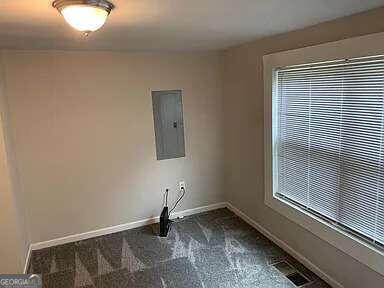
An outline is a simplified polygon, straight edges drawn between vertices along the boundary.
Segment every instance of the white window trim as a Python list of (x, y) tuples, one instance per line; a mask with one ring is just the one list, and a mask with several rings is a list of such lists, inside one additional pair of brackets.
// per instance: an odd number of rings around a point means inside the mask
[(276, 175), (273, 175), (273, 163), (272, 150), (275, 149), (273, 143), (274, 135), (271, 134), (277, 129), (271, 129), (274, 125), (273, 120), (277, 118), (272, 116), (272, 111), (277, 111), (271, 107), (278, 101), (272, 101), (274, 93), (274, 70), (279, 67), (302, 64), (328, 61), (333, 60), (379, 55), (384, 55), (384, 33), (378, 33), (369, 35), (293, 50), (267, 55), (263, 57), (264, 67), (264, 116), (265, 188), (265, 201), (266, 205), (296, 223), (303, 227), (315, 235), (384, 276), (384, 252), (365, 242), (359, 238), (353, 236), (349, 233), (335, 227), (320, 218), (281, 199), (274, 196), (274, 187)]

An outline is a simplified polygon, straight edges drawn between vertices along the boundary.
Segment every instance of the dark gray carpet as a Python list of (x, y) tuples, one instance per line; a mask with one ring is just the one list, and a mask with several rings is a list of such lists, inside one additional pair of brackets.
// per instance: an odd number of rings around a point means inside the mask
[(302, 287), (329, 287), (315, 275), (227, 209), (217, 210), (188, 217), (173, 224), (168, 238), (157, 238), (158, 225), (152, 225), (91, 239), (45, 249), (33, 251), (28, 272), (43, 274), (44, 287), (77, 288), (82, 287), (113, 288), (117, 287), (174, 288), (217, 288), (296, 287), (286, 276), (295, 273), (306, 278), (309, 282)]

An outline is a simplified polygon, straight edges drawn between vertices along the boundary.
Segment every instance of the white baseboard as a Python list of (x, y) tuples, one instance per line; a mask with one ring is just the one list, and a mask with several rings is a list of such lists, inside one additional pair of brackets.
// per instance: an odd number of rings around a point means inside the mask
[(25, 274), (27, 273), (29, 262), (31, 256), (32, 250), (32, 249), (31, 245), (29, 245), (25, 261), (23, 272)]
[(230, 203), (227, 203), (227, 208), (241, 218), (250, 225), (260, 232), (266, 237), (288, 253), (296, 259), (322, 279), (330, 285), (335, 288), (343, 288), (343, 286), (338, 282), (330, 276), (324, 272), (317, 266), (304, 256), (295, 250), (291, 247), (285, 242), (277, 237), (268, 230), (256, 222), (243, 212), (234, 206)]
[[(172, 217), (182, 217), (226, 207), (253, 227), (264, 235), (273, 242), (295, 258), (334, 288), (343, 288), (343, 286), (324, 272), (304, 256), (295, 250), (282, 240), (277, 237), (240, 210), (231, 204), (226, 202), (221, 202), (205, 206), (185, 210), (173, 213)], [(34, 243), (30, 245), (24, 269), (25, 274), (27, 271), (29, 261), (32, 251), (50, 247), (69, 243), (96, 237), (109, 234), (123, 231), (159, 222), (159, 216), (141, 220), (104, 228), (99, 229), (78, 234), (70, 235), (42, 242)]]
[[(74, 234), (46, 241), (36, 243), (32, 243), (29, 247), (27, 258), (25, 262), (24, 272), (25, 274), (28, 268), (29, 259), (33, 250), (38, 250), (46, 248), (69, 243), (83, 240), (100, 236), (119, 232), (143, 226), (153, 224), (159, 222), (159, 216), (154, 217), (141, 220), (104, 228), (99, 229), (78, 234)], [(221, 202), (213, 204), (194, 208), (172, 213), (172, 218), (182, 217), (217, 209), (227, 207), (227, 202)]]

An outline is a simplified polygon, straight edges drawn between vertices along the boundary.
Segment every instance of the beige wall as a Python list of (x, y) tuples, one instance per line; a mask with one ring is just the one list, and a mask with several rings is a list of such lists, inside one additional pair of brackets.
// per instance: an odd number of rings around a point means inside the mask
[[(222, 201), (226, 198), (233, 204), (280, 238), (346, 287), (382, 287), (384, 278), (366, 267), (265, 206), (263, 190), (263, 77), (262, 56), (269, 53), (307, 46), (365, 34), (384, 31), (384, 8), (242, 45), (225, 51), (222, 58), (216, 53), (129, 53), (38, 51), (3, 51), (7, 100), (10, 112), (8, 122), (13, 150), (9, 157), (17, 156), (14, 164), (18, 172), (17, 182), (18, 198), (11, 191), (11, 173), (6, 160), (3, 130), (0, 131), (0, 182), (1, 192), (0, 226), (10, 232), (0, 238), (1, 259), (10, 259), (6, 268), (0, 267), (0, 272), (19, 269), (21, 256), (12, 259), (11, 254), (26, 250), (24, 243), (42, 241), (155, 216), (160, 212), (163, 189), (169, 186), (175, 193), (178, 180), (185, 180), (188, 188), (186, 197), (179, 209), (186, 209)], [(183, 89), (186, 148), (186, 158), (160, 161), (156, 161), (150, 89), (179, 89)], [(14, 227), (18, 217), (23, 228), (22, 203), (26, 204), (27, 224), (30, 239)]]
[(0, 227), (1, 231), (0, 244), (0, 273), (11, 273), (22, 272), (22, 258), (18, 219), (14, 196), (12, 192), (9, 176), (6, 153), (5, 151), (4, 136), (2, 128), (0, 128)]
[(230, 49), (224, 53), (224, 71), (223, 75), (224, 87), (224, 109), (225, 177), (226, 197), (234, 205), (288, 244), (311, 261), (329, 275), (348, 288), (371, 287), (369, 288), (383, 287), (384, 277), (378, 274), (315, 236), (267, 207), (264, 203), (264, 187), (263, 110), (263, 73), (262, 56), (270, 53), (338, 40), (354, 36), (384, 31), (384, 8), (373, 11), (314, 26), (301, 30), (256, 41)]
[(24, 208), (21, 195), (16, 193), (17, 186), (15, 182), (16, 178), (15, 172), (12, 165), (11, 152), (9, 142), (10, 139), (9, 134), (10, 130), (7, 124), (7, 103), (5, 95), (4, 80), (0, 56), (0, 232), (0, 273), (19, 273), (23, 272), (24, 264), (28, 248), (28, 238), (26, 233)]
[[(178, 54), (36, 51), (4, 51), (6, 84), (14, 148), (17, 158), (20, 180), (28, 207), (27, 221), (32, 243), (129, 222), (160, 215), (164, 188), (169, 186), (174, 199), (179, 180), (186, 180), (187, 194), (180, 206), (180, 210), (216, 203), (224, 200), (222, 181), (222, 120), (220, 58), (217, 53), (184, 53)], [(156, 161), (152, 110), (151, 89), (183, 89), (183, 97), (186, 145), (186, 158)]]

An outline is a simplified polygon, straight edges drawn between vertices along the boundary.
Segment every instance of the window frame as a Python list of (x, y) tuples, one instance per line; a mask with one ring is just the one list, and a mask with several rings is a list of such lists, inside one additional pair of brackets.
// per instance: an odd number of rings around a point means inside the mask
[(277, 68), (281, 67), (311, 63), (330, 61), (378, 55), (384, 53), (384, 33), (378, 33), (369, 35), (342, 40), (334, 42), (266, 55), (263, 57), (264, 71), (264, 137), (265, 203), (266, 205), (309, 231), (323, 240), (384, 276), (384, 251), (372, 245), (358, 237), (331, 224), (329, 222), (290, 202), (274, 195), (274, 191), (276, 191), (277, 177), (277, 173), (273, 173), (276, 162), (275, 152), (276, 148), (274, 144), (276, 137), (277, 115), (272, 113), (277, 113), (277, 101), (275, 101), (276, 89), (275, 80)]

